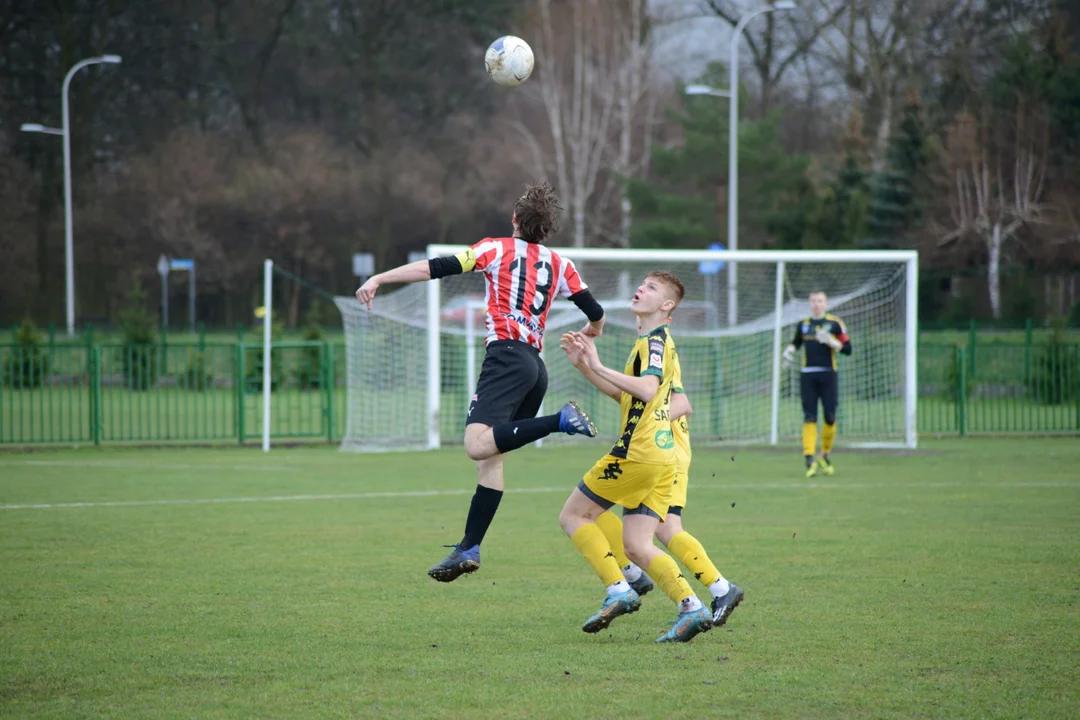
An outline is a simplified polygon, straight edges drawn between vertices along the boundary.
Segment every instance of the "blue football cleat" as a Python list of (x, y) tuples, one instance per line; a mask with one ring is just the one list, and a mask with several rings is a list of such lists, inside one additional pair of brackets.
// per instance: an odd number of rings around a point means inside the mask
[(597, 429), (587, 414), (573, 401), (570, 401), (559, 410), (559, 431), (571, 435), (580, 434), (590, 437), (596, 437)]
[(608, 627), (615, 618), (625, 614), (633, 613), (640, 609), (641, 603), (639, 596), (634, 590), (630, 590), (614, 595), (610, 595), (606, 597), (599, 612), (590, 617), (582, 627), (583, 631), (587, 633), (596, 633)]
[(677, 642), (688, 642), (698, 634), (708, 631), (712, 626), (712, 615), (706, 608), (702, 607), (697, 610), (681, 613), (670, 629), (654, 641), (658, 643)]
[(452, 545), (453, 551), (443, 560), (428, 571), (428, 575), (439, 582), (451, 582), (462, 575), (474, 572), (480, 567), (480, 546), (476, 545), (466, 550), (459, 545)]

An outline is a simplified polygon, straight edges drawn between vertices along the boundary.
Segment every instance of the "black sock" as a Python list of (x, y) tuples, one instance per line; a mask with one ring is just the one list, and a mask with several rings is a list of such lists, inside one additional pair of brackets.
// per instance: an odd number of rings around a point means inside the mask
[(551, 415), (502, 424), (493, 428), (493, 435), (496, 446), (501, 453), (509, 452), (559, 431), (560, 413)]
[(471, 504), (466, 523), (465, 534), (460, 544), (463, 549), (468, 549), (482, 542), (499, 506), (503, 495), (503, 491), (477, 485)]
[(806, 467), (808, 468), (812, 466), (814, 460), (814, 456), (808, 455), (806, 457), (805, 455)]

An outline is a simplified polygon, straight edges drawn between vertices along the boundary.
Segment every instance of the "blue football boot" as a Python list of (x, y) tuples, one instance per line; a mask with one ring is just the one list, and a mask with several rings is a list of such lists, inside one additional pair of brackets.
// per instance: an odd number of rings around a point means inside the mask
[(597, 429), (587, 414), (573, 401), (570, 401), (559, 410), (559, 431), (571, 435), (581, 434), (590, 437), (596, 437)]
[(712, 615), (708, 609), (702, 607), (696, 610), (681, 613), (670, 629), (654, 641), (658, 643), (677, 642), (688, 642), (694, 637), (701, 633), (708, 631), (712, 626)]
[(453, 550), (445, 559), (428, 571), (428, 575), (439, 582), (451, 582), (462, 575), (474, 572), (480, 567), (480, 546), (476, 545), (466, 550), (459, 544), (451, 546)]
[(615, 595), (608, 595), (605, 599), (599, 612), (590, 617), (582, 627), (583, 631), (587, 633), (597, 633), (609, 626), (616, 617), (635, 612), (642, 606), (638, 593), (631, 589)]

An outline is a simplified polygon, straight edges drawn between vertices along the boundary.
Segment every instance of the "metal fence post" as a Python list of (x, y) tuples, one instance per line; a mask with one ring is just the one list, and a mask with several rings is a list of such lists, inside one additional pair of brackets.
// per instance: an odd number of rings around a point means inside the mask
[(1074, 397), (1076, 412), (1076, 429), (1080, 432), (1080, 344), (1073, 345), (1073, 359), (1071, 376), (1074, 386)]
[(958, 376), (959, 382), (958, 395), (958, 427), (960, 437), (964, 436), (966, 431), (966, 416), (967, 394), (966, 390), (967, 378), (967, 365), (964, 348), (958, 348), (960, 363)]
[(101, 351), (100, 347), (91, 347), (90, 352), (90, 370), (91, 396), (91, 414), (90, 419), (93, 442), (96, 447), (101, 444), (102, 426), (102, 404)]
[(332, 444), (334, 437), (334, 413), (333, 398), (336, 385), (336, 376), (335, 357), (333, 345), (328, 341), (324, 341), (322, 349), (323, 368), (321, 368), (323, 380), (322, 387), (325, 394), (324, 410), (326, 419), (327, 441)]
[(1025, 386), (1030, 386), (1032, 375), (1032, 356), (1033, 334), (1033, 325), (1032, 320), (1028, 318), (1025, 324), (1025, 342), (1024, 365), (1024, 378)]
[(968, 353), (968, 362), (970, 363), (969, 372), (970, 376), (974, 378), (976, 369), (975, 364), (976, 360), (975, 356), (976, 354), (975, 350), (977, 342), (977, 327), (975, 319), (971, 319), (969, 328)]
[(236, 347), (235, 374), (233, 379), (235, 404), (234, 421), (236, 426), (239, 445), (245, 444), (245, 415), (244, 411), (245, 401), (244, 397), (245, 391), (244, 385), (246, 376), (245, 367), (245, 348), (243, 342), (237, 342)]

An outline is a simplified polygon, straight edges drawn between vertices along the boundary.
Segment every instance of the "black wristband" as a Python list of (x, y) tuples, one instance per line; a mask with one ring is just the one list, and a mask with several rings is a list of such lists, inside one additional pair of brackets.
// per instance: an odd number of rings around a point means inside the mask
[(589, 321), (594, 322), (604, 318), (604, 311), (601, 305), (597, 302), (588, 289), (585, 289), (571, 296), (570, 300), (585, 314)]

